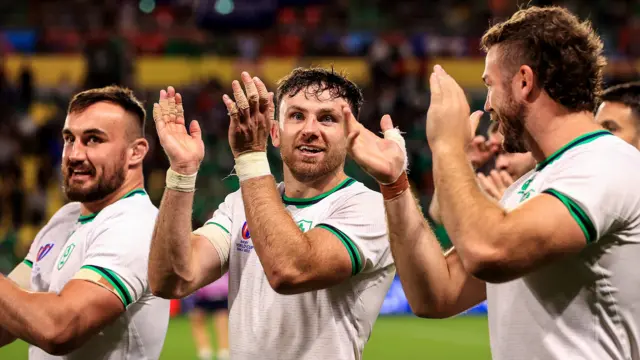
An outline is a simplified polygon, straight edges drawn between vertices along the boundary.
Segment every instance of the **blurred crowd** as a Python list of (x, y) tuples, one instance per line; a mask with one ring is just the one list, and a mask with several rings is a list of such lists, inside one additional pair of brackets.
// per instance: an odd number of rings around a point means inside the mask
[[(134, 82), (135, 56), (146, 54), (192, 56), (211, 54), (237, 57), (250, 62), (262, 56), (357, 56), (367, 58), (370, 82), (362, 84), (365, 100), (360, 119), (368, 128), (378, 130), (378, 120), (388, 112), (406, 136), (410, 157), (410, 179), (424, 209), (428, 206), (433, 190), (430, 155), (425, 139), (425, 118), (429, 97), (426, 78), (429, 72), (423, 60), (417, 69), (408, 70), (409, 59), (437, 56), (479, 56), (478, 41), (488, 23), (509, 15), (516, 9), (516, 2), (508, 0), (466, 1), (459, 0), (423, 1), (349, 0), (322, 1), (230, 0), (51, 0), (44, 1), (2, 2), (0, 9), (0, 54), (17, 52), (29, 54), (64, 53), (85, 54), (87, 73), (81, 84), (72, 84), (62, 73), (58, 85), (48, 88), (36, 87), (32, 70), (25, 64), (17, 78), (8, 79), (4, 67), (0, 66), (0, 181), (0, 272), (9, 269), (24, 256), (39, 227), (65, 202), (60, 190), (61, 131), (69, 99), (76, 91), (115, 83), (131, 87), (147, 108), (146, 136), (152, 146), (145, 162), (146, 187), (153, 201), (158, 205), (164, 186), (164, 178), (168, 162), (157, 142), (151, 111), (160, 89), (146, 88)], [(177, 89), (184, 95), (187, 118), (200, 120), (208, 149), (198, 177), (198, 193), (194, 209), (194, 227), (206, 221), (226, 194), (238, 188), (237, 178), (232, 176), (233, 160), (227, 141), (228, 118), (221, 97), (231, 86), (211, 78)], [(606, 41), (608, 57), (634, 59), (640, 51), (640, 8), (629, 1), (567, 1), (553, 2), (566, 6), (580, 14), (589, 16)], [(350, 161), (346, 172), (374, 189), (376, 184)], [(482, 109), (485, 89), (468, 89), (473, 109)], [(276, 178), (281, 179), (282, 167), (277, 149), (271, 148), (269, 155)], [(635, 66), (620, 79), (608, 78), (608, 84), (636, 77)], [(486, 119), (478, 131), (486, 131)], [(545, 1), (532, 1), (541, 6)], [(276, 84), (267, 84), (274, 91)]]

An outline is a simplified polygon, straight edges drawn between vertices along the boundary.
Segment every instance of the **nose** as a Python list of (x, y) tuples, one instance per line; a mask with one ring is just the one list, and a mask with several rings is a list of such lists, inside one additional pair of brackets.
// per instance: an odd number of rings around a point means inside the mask
[(314, 116), (310, 116), (304, 121), (304, 126), (302, 130), (302, 135), (306, 138), (317, 134), (319, 130), (319, 126), (317, 118)]
[(507, 170), (509, 166), (509, 162), (507, 157), (501, 154), (502, 155), (498, 155), (496, 159), (495, 164), (496, 169), (501, 170)]
[(81, 162), (85, 160), (86, 158), (86, 148), (82, 143), (81, 141), (74, 141), (73, 143), (69, 145), (67, 149), (68, 149), (67, 153), (68, 159), (71, 162)]
[(492, 110), (490, 99), (490, 95), (488, 91), (485, 101), (484, 106), (484, 111), (487, 112), (491, 112)]

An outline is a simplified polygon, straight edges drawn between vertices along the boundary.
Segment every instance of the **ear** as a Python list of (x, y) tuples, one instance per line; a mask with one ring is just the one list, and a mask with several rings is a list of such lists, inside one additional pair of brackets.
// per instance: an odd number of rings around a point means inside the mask
[(138, 138), (132, 142), (131, 146), (129, 150), (129, 162), (130, 166), (134, 166), (138, 165), (142, 163), (146, 155), (149, 150), (149, 145), (148, 141), (144, 138)]
[(518, 73), (515, 77), (516, 84), (516, 88), (522, 99), (526, 99), (532, 94), (535, 88), (534, 79), (534, 74), (532, 69), (527, 65), (522, 65), (519, 69)]
[(280, 131), (279, 122), (276, 120), (272, 120), (271, 123), (270, 133), (272, 141), (273, 146), (277, 148), (280, 146)]

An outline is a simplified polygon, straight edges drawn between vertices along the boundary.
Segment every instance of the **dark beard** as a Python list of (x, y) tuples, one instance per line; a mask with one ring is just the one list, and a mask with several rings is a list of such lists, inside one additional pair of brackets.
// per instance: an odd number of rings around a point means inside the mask
[[(103, 199), (117, 190), (121, 187), (125, 180), (125, 167), (123, 166), (124, 158), (124, 154), (122, 154), (121, 159), (122, 160), (116, 167), (110, 176), (102, 176), (95, 185), (88, 189), (76, 189), (70, 185), (70, 172), (68, 168), (63, 170), (64, 177), (63, 186), (63, 191), (66, 197), (70, 201), (76, 201), (86, 203), (97, 201)], [(96, 171), (93, 169), (92, 173)]]
[(509, 96), (503, 112), (496, 114), (501, 125), (504, 139), (502, 146), (505, 151), (509, 153), (524, 153), (528, 152), (524, 135), (525, 133), (524, 120), (526, 116), (526, 109), (524, 104), (518, 104)]

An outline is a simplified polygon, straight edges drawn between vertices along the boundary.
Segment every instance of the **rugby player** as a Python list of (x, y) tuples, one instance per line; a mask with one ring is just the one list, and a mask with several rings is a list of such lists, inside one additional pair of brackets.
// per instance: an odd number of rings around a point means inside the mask
[[(260, 79), (241, 73), (246, 95), (238, 81), (232, 83), (234, 100), (225, 95), (223, 99), (230, 113), (229, 142), (235, 161), (235, 169), (240, 181), (240, 190), (229, 195), (205, 226), (192, 232), (191, 217), (197, 171), (204, 154), (200, 128), (196, 121), (191, 122), (187, 133), (179, 94), (171, 87), (161, 93), (155, 116), (159, 137), (171, 164), (152, 244), (149, 267), (151, 287), (155, 294), (168, 298), (182, 298), (229, 271), (229, 322), (230, 358), (238, 359), (361, 359), (363, 350), (395, 273), (390, 251), (382, 197), (345, 174), (344, 165), (347, 153), (347, 133), (342, 108), (347, 107), (357, 115), (363, 101), (360, 89), (344, 77), (330, 70), (297, 68), (280, 81), (275, 101)], [(283, 160), (284, 182), (278, 184), (271, 174), (266, 155), (269, 133)], [(273, 121), (275, 103), (278, 107), (278, 121)]]
[(640, 149), (640, 82), (631, 82), (614, 86), (609, 88), (604, 91), (601, 97), (601, 103), (598, 108), (595, 119), (597, 123), (636, 148)]
[(38, 233), (25, 260), (12, 271), (8, 279), (0, 275), (0, 343), (4, 345), (18, 338), (29, 343), (29, 359), (157, 359), (160, 355), (169, 321), (169, 302), (153, 295), (149, 289), (147, 274), (148, 251), (158, 210), (151, 202), (144, 189), (142, 162), (148, 150), (148, 143), (144, 137), (145, 110), (129, 89), (111, 86), (81, 92), (71, 100), (62, 134), (64, 145), (62, 158), (63, 190), (70, 203), (62, 207)]
[(638, 359), (640, 351), (637, 260), (640, 256), (640, 192), (636, 187), (640, 181), (639, 152), (595, 123), (593, 114), (601, 87), (603, 66), (602, 42), (588, 23), (559, 7), (531, 7), (518, 11), (509, 19), (490, 28), (483, 37), (482, 44), (487, 53), (483, 78), (488, 88), (485, 110), (489, 112), (504, 136), (504, 149), (510, 152), (531, 152), (538, 165), (510, 186), (498, 204), (481, 192), (464, 151), (474, 131), (464, 90), (437, 64), (430, 79), (432, 97), (427, 117), (427, 136), (433, 155), (435, 180), (439, 195), (443, 222), (455, 247), (444, 256), (410, 193), (400, 157), (403, 147), (369, 133), (350, 120), (350, 151), (361, 166), (382, 183), (393, 254), (404, 289), (414, 312), (422, 317), (449, 317), (487, 299), (492, 356), (496, 359)]

